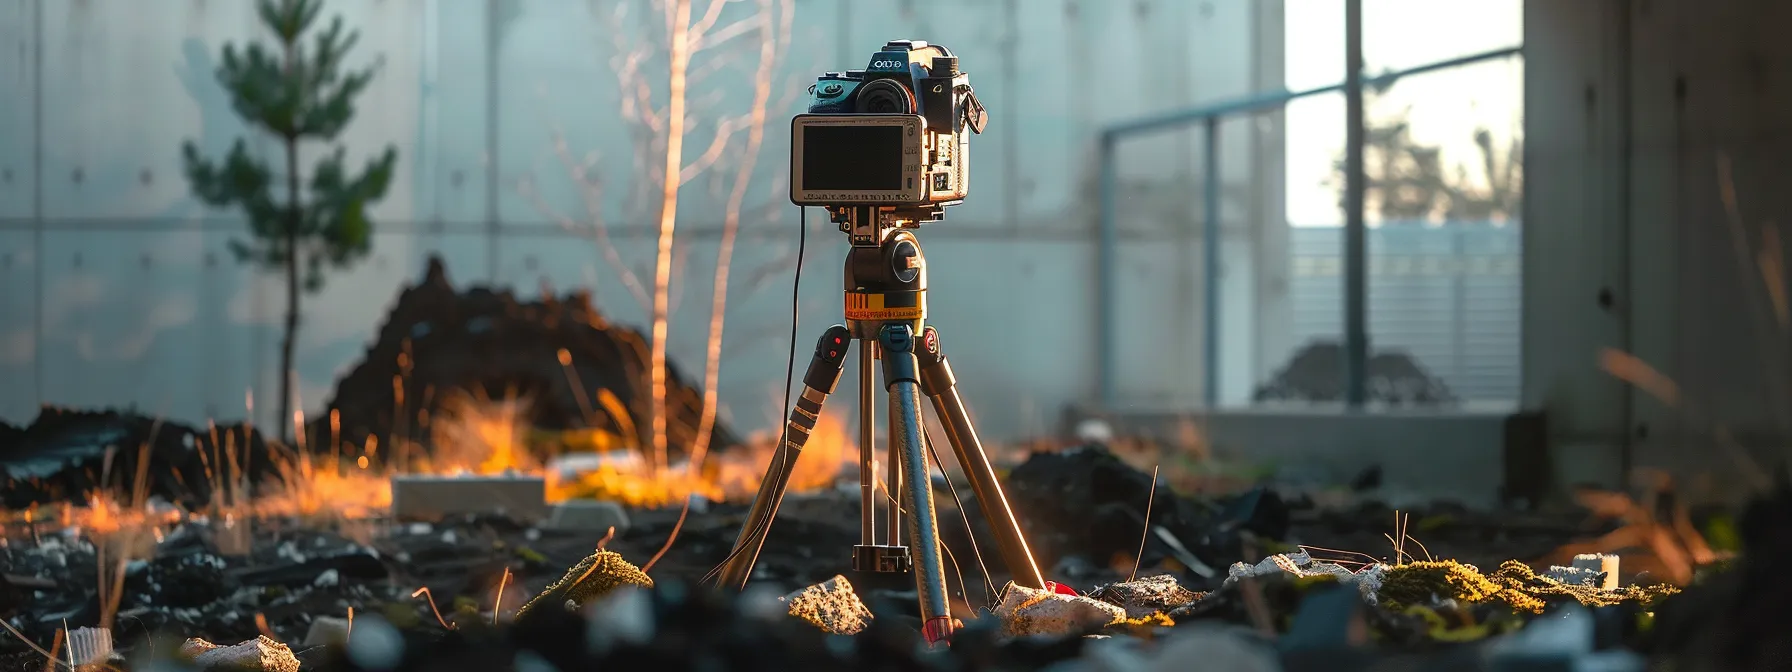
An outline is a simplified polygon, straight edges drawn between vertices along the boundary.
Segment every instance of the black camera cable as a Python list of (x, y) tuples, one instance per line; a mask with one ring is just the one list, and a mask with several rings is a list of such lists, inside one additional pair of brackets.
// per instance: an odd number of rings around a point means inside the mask
[[(799, 205), (799, 242), (793, 280), (791, 319), (791, 328), (782, 409), (789, 409), (799, 326), (800, 288), (801, 271), (805, 255), (807, 227), (807, 208)], [(700, 583), (709, 583), (716, 579), (725, 566), (747, 548), (743, 546), (734, 550), (700, 579)], [(789, 422), (783, 422), (778, 441), (774, 446), (774, 454), (782, 457), (786, 455), (782, 447), (788, 439)], [(752, 536), (766, 534), (775, 516), (775, 508), (771, 515), (765, 516)], [(781, 472), (784, 465), (780, 465), (773, 473)]]

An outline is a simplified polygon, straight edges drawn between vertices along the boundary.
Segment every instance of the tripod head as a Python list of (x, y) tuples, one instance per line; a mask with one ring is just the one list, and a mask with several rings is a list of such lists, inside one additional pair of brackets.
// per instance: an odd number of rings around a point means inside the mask
[(854, 247), (876, 247), (882, 244), (887, 237), (899, 230), (918, 230), (924, 224), (943, 220), (944, 214), (943, 208), (903, 208), (884, 206), (828, 206), (824, 209), (829, 213), (830, 221), (836, 223), (840, 231), (847, 234), (850, 242)]
[(913, 229), (918, 227), (890, 217), (882, 217), (875, 207), (845, 208), (847, 216), (841, 226), (853, 244), (846, 254), (844, 273), (844, 318), (853, 338), (874, 343), (882, 326), (894, 323), (907, 324), (914, 335), (922, 333), (926, 316), (925, 294), (927, 286), (926, 261)]

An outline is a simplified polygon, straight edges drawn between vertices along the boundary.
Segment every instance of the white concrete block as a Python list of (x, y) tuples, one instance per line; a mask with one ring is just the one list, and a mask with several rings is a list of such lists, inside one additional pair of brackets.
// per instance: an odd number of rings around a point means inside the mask
[(438, 520), (445, 516), (459, 514), (502, 514), (520, 521), (536, 521), (545, 517), (548, 510), (545, 497), (545, 478), (525, 476), (434, 476), (402, 475), (392, 477), (392, 515), (400, 519)]

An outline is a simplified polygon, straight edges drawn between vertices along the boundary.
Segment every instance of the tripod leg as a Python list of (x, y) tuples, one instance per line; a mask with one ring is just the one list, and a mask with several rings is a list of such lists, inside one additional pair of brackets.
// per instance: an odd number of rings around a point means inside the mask
[(823, 333), (804, 376), (802, 393), (789, 415), (784, 440), (776, 449), (737, 540), (723, 564), (719, 585), (744, 588), (785, 492), (796, 462), (822, 411), (825, 400), (833, 391), (841, 375), (850, 332), (843, 326), (836, 324)]
[(876, 535), (876, 514), (878, 502), (876, 495), (876, 473), (871, 467), (876, 463), (875, 428), (875, 405), (873, 401), (875, 382), (874, 341), (867, 340), (859, 342), (859, 394), (860, 452), (861, 546), (869, 547), (878, 543)]
[(931, 398), (935, 411), (945, 424), (949, 442), (978, 502), (1004, 561), (1017, 584), (1043, 590), (1045, 583), (1010, 507), (995, 473), (981, 445), (955, 386), (955, 379), (939, 345), (937, 331), (930, 326), (923, 330), (917, 352), (921, 390)]
[(930, 643), (950, 637), (953, 628), (941, 554), (922, 424), (918, 365), (914, 352), (912, 331), (907, 324), (885, 325), (880, 332), (886, 384), (889, 398), (889, 428), (892, 446), (900, 456), (900, 471), (905, 472), (903, 493), (910, 508), (905, 518), (908, 528), (924, 635)]

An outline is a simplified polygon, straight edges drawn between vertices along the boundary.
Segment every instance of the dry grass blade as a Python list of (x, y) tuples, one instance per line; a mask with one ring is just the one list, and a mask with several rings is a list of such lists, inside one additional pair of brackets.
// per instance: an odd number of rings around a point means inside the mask
[[(69, 637), (66, 628), (59, 628), (52, 640), (52, 647), (47, 655), (48, 657), (42, 669), (46, 672), (52, 672), (55, 668), (57, 661), (57, 657), (61, 652), (64, 641)], [(72, 650), (72, 642), (70, 646)]]
[(642, 568), (642, 573), (650, 573), (652, 569), (657, 563), (669, 550), (677, 538), (688, 515), (694, 494), (687, 494), (685, 498), (678, 518), (667, 539), (650, 559)]
[(352, 635), (352, 631), (354, 622), (354, 607), (350, 606), (347, 610), (347, 616), (344, 636), (345, 640), (349, 639)]
[(511, 574), (510, 568), (506, 567), (501, 578), (493, 608), (492, 621), (492, 625), (498, 625), (500, 615), (502, 611), (502, 602), (507, 584)]
[(439, 624), (445, 629), (454, 629), (441, 615), (438, 608), (428, 587), (424, 586), (419, 588), (411, 594), (412, 599), (421, 595), (426, 599), (434, 615), (437, 619)]
[[(1327, 548), (1308, 545), (1299, 545), (1298, 548), (1309, 551), (1318, 551), (1343, 555), (1353, 555), (1367, 560), (1365, 561), (1357, 561), (1363, 564), (1373, 564), (1379, 562), (1379, 559), (1372, 555), (1366, 553)], [(1338, 560), (1326, 560), (1330, 562), (1341, 562)]]
[(1155, 498), (1155, 494), (1159, 473), (1159, 466), (1154, 465), (1151, 484), (1148, 491), (1147, 508), (1138, 551), (1135, 555), (1134, 565), (1128, 580), (1129, 582), (1135, 580), (1138, 569), (1142, 559), (1144, 549), (1149, 536), (1151, 515)]
[(278, 638), (272, 630), (268, 623), (264, 613), (258, 612), (254, 615), (254, 620), (259, 634), (266, 637), (270, 640), (278, 642)]
[(1424, 545), (1417, 539), (1407, 534), (1406, 539), (1418, 545), (1423, 553), (1425, 554), (1427, 562), (1435, 561), (1432, 556)]

